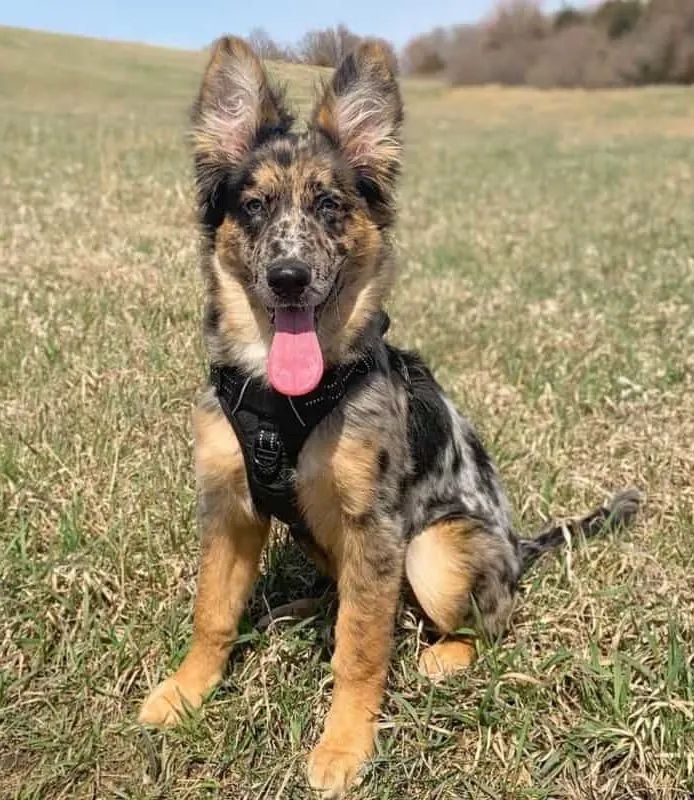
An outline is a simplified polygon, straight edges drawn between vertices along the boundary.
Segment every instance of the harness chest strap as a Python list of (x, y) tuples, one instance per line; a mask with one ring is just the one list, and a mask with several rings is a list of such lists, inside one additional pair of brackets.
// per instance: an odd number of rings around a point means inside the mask
[(336, 407), (346, 394), (363, 381), (378, 366), (375, 354), (371, 351), (354, 362), (332, 368), (325, 373), (318, 387), (310, 394), (293, 398), (280, 394), (259, 379), (250, 377), (237, 367), (212, 364), (210, 376), (223, 412), (232, 426), (241, 445), (251, 497), (258, 512), (266, 516), (273, 516), (290, 525), (301, 521), (294, 486), (294, 474), (300, 451), (312, 431)]

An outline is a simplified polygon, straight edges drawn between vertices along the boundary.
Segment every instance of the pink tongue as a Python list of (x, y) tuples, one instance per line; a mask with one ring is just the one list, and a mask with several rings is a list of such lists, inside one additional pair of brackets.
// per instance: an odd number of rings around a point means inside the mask
[(317, 387), (322, 377), (324, 369), (323, 359), (314, 324), (313, 309), (277, 309), (275, 313), (275, 331), (270, 350), (268, 361), (268, 375), (270, 383), (275, 390), (284, 395), (297, 396), (307, 394)]

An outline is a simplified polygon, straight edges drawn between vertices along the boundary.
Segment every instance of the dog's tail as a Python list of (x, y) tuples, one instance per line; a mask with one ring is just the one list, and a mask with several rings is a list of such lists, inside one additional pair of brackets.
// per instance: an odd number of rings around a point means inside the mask
[(527, 569), (544, 553), (565, 544), (568, 538), (581, 534), (587, 538), (591, 538), (603, 532), (621, 529), (629, 525), (638, 511), (642, 498), (638, 489), (631, 488), (616, 494), (608, 505), (600, 507), (584, 517), (553, 526), (532, 539), (521, 539), (520, 544), (523, 572)]

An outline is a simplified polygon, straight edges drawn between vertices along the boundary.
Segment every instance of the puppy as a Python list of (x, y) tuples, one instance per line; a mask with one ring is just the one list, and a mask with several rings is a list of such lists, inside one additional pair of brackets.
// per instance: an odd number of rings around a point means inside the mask
[(492, 462), (468, 421), (459, 414), (419, 357), (386, 344), (383, 305), (393, 281), (392, 235), (395, 186), (401, 159), (402, 102), (388, 51), (377, 42), (366, 42), (344, 60), (322, 92), (306, 133), (296, 133), (281, 93), (270, 85), (260, 61), (243, 41), (225, 37), (215, 44), (193, 112), (193, 149), (198, 193), (206, 295), (205, 329), (212, 379), (194, 414), (195, 456), (202, 544), (192, 644), (180, 668), (153, 691), (142, 708), (140, 721), (149, 724), (174, 724), (186, 706), (196, 707), (221, 679), (274, 517), (289, 523), (298, 542), (337, 583), (339, 602), (333, 660), (334, 689), (323, 735), (309, 758), (309, 784), (329, 798), (343, 794), (370, 755), (387, 672), (397, 602), (405, 579), (442, 639), (423, 654), (420, 669), (433, 677), (468, 665), (475, 655), (472, 643), (453, 632), (475, 624), (494, 637), (506, 626), (520, 575), (539, 554), (563, 542), (567, 531), (595, 532), (628, 521), (636, 509), (637, 495), (630, 491), (584, 518), (530, 540), (519, 539), (513, 529), (508, 501)]

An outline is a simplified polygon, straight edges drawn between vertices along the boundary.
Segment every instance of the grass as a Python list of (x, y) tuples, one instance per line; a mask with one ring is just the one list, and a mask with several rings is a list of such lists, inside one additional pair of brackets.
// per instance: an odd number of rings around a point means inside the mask
[[(402, 274), (391, 304), (393, 341), (422, 350), (461, 407), (473, 418), (503, 469), (522, 532), (533, 533), (547, 517), (581, 512), (624, 485), (638, 485), (649, 495), (646, 509), (633, 530), (541, 561), (525, 580), (509, 635), (483, 649), (478, 665), (458, 679), (434, 688), (416, 674), (417, 621), (405, 610), (400, 623), (375, 761), (353, 798), (445, 800), (468, 798), (688, 798), (694, 793), (694, 448), (694, 228), (694, 108), (687, 88), (585, 93), (447, 89), (424, 81), (404, 86), (409, 115), (398, 246)], [(317, 736), (329, 697), (332, 612), (259, 632), (253, 625), (268, 607), (321, 590), (314, 573), (279, 536), (270, 551), (225, 681), (205, 708), (176, 732), (144, 733), (133, 722), (145, 692), (180, 661), (189, 637), (197, 550), (191, 460), (190, 410), (205, 374), (189, 163), (184, 141), (186, 110), (203, 58), (197, 54), (0, 29), (0, 278), (0, 548), (0, 797), (27, 800), (70, 798), (309, 798), (302, 764)], [(299, 107), (307, 107), (313, 72), (292, 67), (286, 74)]]

